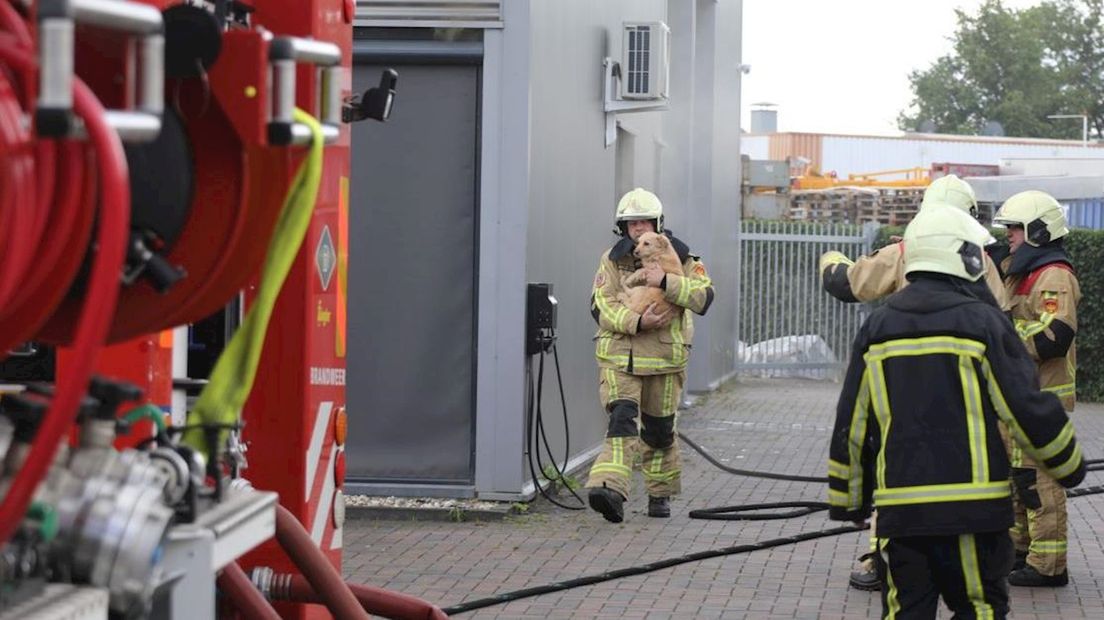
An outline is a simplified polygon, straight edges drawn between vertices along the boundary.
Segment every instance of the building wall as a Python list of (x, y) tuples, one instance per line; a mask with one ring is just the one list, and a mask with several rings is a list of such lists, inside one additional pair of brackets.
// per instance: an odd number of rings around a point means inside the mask
[[(396, 40), (412, 35), (403, 26), (431, 29), (388, 53), (429, 55), (441, 62), (455, 61), (452, 47), (437, 39), (455, 25), (480, 29), (480, 36), (464, 38), (461, 52), (482, 54), (478, 70), (479, 100), (478, 152), (475, 167), (478, 219), (476, 226), (475, 485), (395, 486), (389, 492), (404, 494), (476, 495), (492, 499), (513, 499), (533, 492), (525, 456), (528, 379), (525, 351), (526, 283), (550, 282), (559, 301), (557, 352), (571, 434), (564, 436), (555, 360), (546, 358), (541, 408), (556, 461), (562, 461), (569, 442), (571, 462), (582, 463), (601, 442), (607, 422), (598, 404), (589, 297), (599, 256), (617, 240), (611, 231), (617, 197), (637, 185), (656, 191), (665, 203), (667, 224), (706, 259), (719, 293), (709, 316), (697, 322), (690, 389), (709, 389), (732, 370), (734, 341), (736, 216), (739, 207), (739, 130), (740, 0), (511, 0), (499, 3), (445, 2), (432, 11), (367, 2), (358, 3), (358, 24), (369, 28), (394, 28)], [(606, 115), (603, 109), (603, 58), (620, 59), (624, 21), (666, 21), (672, 30), (671, 100), (668, 110), (617, 114), (616, 144), (606, 145)], [(405, 170), (415, 179), (427, 182), (415, 165)], [(441, 316), (442, 329), (464, 317)], [(437, 188), (447, 192), (472, 192), (468, 186)], [(394, 18), (393, 10), (410, 11), (405, 21)]]
[(699, 123), (698, 136), (707, 135), (711, 141), (699, 157), (711, 171), (708, 183), (712, 193), (700, 202), (689, 230), (694, 250), (702, 255), (715, 280), (716, 300), (706, 316), (696, 321), (695, 349), (692, 357), (688, 385), (691, 391), (712, 390), (734, 371), (737, 295), (735, 275), (738, 268), (737, 234), (740, 217), (740, 129), (739, 125), (741, 44), (739, 38), (729, 34), (742, 32), (742, 5), (738, 3), (719, 3), (712, 0), (698, 0), (698, 29), (699, 55), (713, 60), (697, 74), (705, 73), (711, 80), (708, 90), (699, 86), (695, 91), (712, 111), (708, 124), (704, 123), (705, 115), (695, 115), (695, 122)]
[(766, 135), (755, 135), (743, 134), (740, 139), (740, 147), (741, 153), (754, 160), (766, 160), (770, 159), (770, 136)]
[(525, 425), (524, 324), (526, 268), (526, 233), (529, 223), (530, 154), (531, 102), (530, 29), (532, 25), (529, 0), (514, 0), (502, 6), (503, 29), (485, 29), (484, 34), (481, 103), (482, 120), (479, 171), (480, 206), (478, 252), (477, 383), (476, 410), (475, 491), (485, 498), (511, 499), (520, 496), (524, 481), (522, 459)]
[(771, 135), (768, 152), (770, 160), (784, 160), (791, 157), (802, 157), (808, 160), (813, 170), (825, 172), (833, 169), (825, 167), (823, 153), (823, 137), (818, 134), (794, 134), (784, 133)]
[(1104, 176), (1104, 150), (1100, 150), (1096, 157), (1033, 158), (1025, 157), (1002, 157), (999, 163), (1001, 175), (1035, 175), (1039, 176), (1064, 175)]
[(929, 168), (932, 163), (942, 162), (997, 165), (1002, 157), (1049, 157), (1104, 156), (1104, 149), (1095, 146), (1084, 147), (1078, 142), (1063, 142), (1053, 141), (1040, 143), (1008, 141), (978, 142), (929, 139), (907, 139), (824, 136), (822, 152), (823, 171), (835, 171), (843, 179), (849, 174), (916, 167)]
[(668, 12), (672, 33), (695, 33), (695, 37), (675, 37), (672, 49), (672, 83), (671, 110), (666, 113), (663, 130), (664, 150), (663, 197), (669, 225), (705, 262), (716, 285), (717, 299), (706, 317), (694, 317), (696, 329), (687, 385), (689, 391), (704, 391), (714, 387), (731, 372), (734, 357), (736, 248), (735, 235), (739, 210), (739, 92), (740, 38), (733, 33), (741, 33), (742, 2), (693, 1), (671, 2)]
[(841, 179), (853, 174), (919, 167), (928, 168), (934, 163), (946, 162), (953, 163), (999, 165), (1002, 159), (1023, 158), (1104, 158), (1104, 145), (1082, 146), (1080, 141), (1002, 138), (987, 138), (972, 136), (915, 135), (897, 137), (858, 136), (783, 132), (773, 134), (744, 136), (742, 151), (754, 159), (783, 159), (800, 156), (809, 159), (814, 167), (822, 172), (835, 172)]

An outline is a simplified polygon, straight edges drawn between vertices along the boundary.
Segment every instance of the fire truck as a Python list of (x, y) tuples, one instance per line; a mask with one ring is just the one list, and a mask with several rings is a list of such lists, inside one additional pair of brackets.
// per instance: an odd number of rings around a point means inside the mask
[[(0, 417), (0, 618), (276, 618), (445, 617), (434, 605), (399, 593), (344, 582), (340, 573), (344, 518), (345, 388), (345, 299), (351, 122), (387, 119), (397, 83), (397, 73), (385, 69), (376, 88), (351, 93), (352, 0), (0, 0), (0, 355), (6, 364), (48, 349), (50, 374), (3, 384)], [(175, 328), (218, 315), (238, 317), (213, 359), (209, 379), (193, 382), (184, 419), (169, 417)]]

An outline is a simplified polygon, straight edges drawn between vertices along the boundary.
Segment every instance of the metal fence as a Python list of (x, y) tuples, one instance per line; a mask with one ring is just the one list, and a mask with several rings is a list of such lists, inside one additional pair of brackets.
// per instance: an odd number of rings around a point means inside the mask
[(865, 304), (844, 304), (822, 291), (818, 270), (819, 256), (830, 250), (837, 250), (852, 258), (869, 253), (878, 226), (799, 222), (746, 220), (741, 222), (739, 237), (740, 252), (737, 360), (739, 374), (746, 376), (837, 379), (847, 362), (853, 340), (869, 309)]

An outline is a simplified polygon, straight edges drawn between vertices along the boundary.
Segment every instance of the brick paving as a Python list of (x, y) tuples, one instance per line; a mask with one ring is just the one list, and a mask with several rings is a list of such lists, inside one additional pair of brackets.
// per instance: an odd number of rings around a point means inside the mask
[[(346, 524), (344, 570), (348, 579), (417, 595), (445, 607), (468, 600), (701, 551), (834, 527), (822, 513), (783, 521), (737, 522), (690, 520), (686, 513), (694, 508), (786, 500), (825, 500), (823, 485), (737, 477), (721, 471), (684, 446), (683, 495), (672, 501), (672, 519), (651, 519), (644, 515), (646, 500), (639, 475), (622, 524), (608, 524), (594, 511), (569, 511), (537, 501), (527, 514), (500, 522), (350, 521)], [(654, 620), (673, 618), (868, 618), (880, 615), (878, 594), (852, 590), (845, 585), (855, 559), (866, 548), (866, 533), (852, 533), (771, 549), (695, 562), (638, 576), (525, 599), (460, 615), (465, 618), (636, 618)], [(823, 476), (838, 384), (803, 380), (749, 379), (731, 382), (683, 413), (679, 428), (725, 463), (740, 468)], [(1104, 495), (1070, 499), (1070, 586), (1055, 590), (1012, 589), (1012, 618), (1104, 618)], [(1079, 437), (1089, 458), (1104, 458), (1104, 405), (1080, 404), (1074, 417)], [(1090, 473), (1086, 484), (1104, 484), (1104, 473)]]

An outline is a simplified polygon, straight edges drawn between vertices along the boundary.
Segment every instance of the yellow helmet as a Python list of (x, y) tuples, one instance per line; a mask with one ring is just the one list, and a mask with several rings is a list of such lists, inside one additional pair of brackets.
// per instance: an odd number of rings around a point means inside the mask
[(642, 188), (636, 188), (624, 194), (618, 203), (616, 213), (616, 223), (623, 228), (622, 222), (633, 220), (656, 220), (656, 232), (662, 232), (663, 215), (662, 204), (655, 194)]
[(1015, 225), (1022, 226), (1025, 232), (1025, 240), (1030, 246), (1038, 247), (1065, 236), (1069, 233), (1063, 209), (1056, 199), (1043, 191), (1029, 190), (1014, 195), (1004, 202), (994, 217), (994, 223), (1006, 226)]
[(910, 273), (918, 271), (940, 273), (954, 276), (970, 281), (977, 281), (983, 277), (985, 269), (983, 248), (990, 239), (988, 230), (964, 211), (947, 206), (934, 205), (927, 209), (921, 210), (908, 226), (904, 234), (904, 250), (905, 272)]
[(951, 174), (938, 178), (930, 184), (924, 194), (920, 209), (936, 204), (955, 207), (964, 211), (977, 218), (978, 210), (976, 196), (972, 187), (956, 175)]

